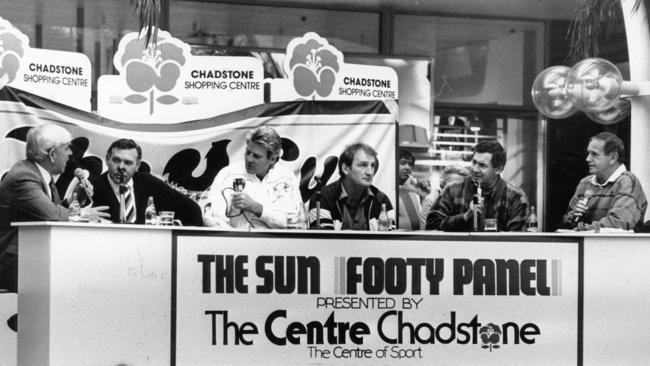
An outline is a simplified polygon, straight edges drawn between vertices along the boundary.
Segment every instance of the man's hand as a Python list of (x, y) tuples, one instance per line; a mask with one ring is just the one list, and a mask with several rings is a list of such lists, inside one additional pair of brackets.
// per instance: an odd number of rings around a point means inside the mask
[(110, 218), (110, 214), (106, 211), (110, 208), (107, 206), (103, 206), (91, 207), (90, 206), (81, 208), (81, 215), (83, 218), (87, 218), (91, 221), (99, 221), (100, 218)]
[(573, 209), (572, 213), (573, 219), (574, 221), (583, 216), (585, 211), (587, 210), (587, 208), (586, 204), (581, 201), (583, 200), (579, 201), (578, 201)]
[(470, 201), (470, 205), (467, 211), (464, 213), (463, 218), (466, 222), (472, 219), (473, 217), (474, 210), (476, 209), (476, 213), (479, 218), (483, 216), (483, 208), (484, 210), (483, 201), (478, 204), (474, 204), (473, 201)]
[(239, 209), (243, 211), (247, 211), (252, 213), (259, 217), (262, 215), (263, 207), (260, 203), (252, 199), (247, 193), (243, 192), (236, 192), (232, 194), (231, 201), (231, 206), (236, 209)]

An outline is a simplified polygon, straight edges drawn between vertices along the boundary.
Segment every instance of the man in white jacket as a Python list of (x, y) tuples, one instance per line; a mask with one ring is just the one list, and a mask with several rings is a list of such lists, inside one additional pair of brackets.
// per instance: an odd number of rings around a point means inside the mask
[(279, 134), (271, 127), (262, 126), (248, 132), (246, 139), (246, 147), (243, 161), (233, 163), (221, 170), (216, 177), (210, 189), (208, 199), (211, 205), (211, 211), (206, 214), (204, 221), (206, 225), (237, 228), (286, 228), (288, 223), (298, 216), (302, 203), (301, 196), (299, 191), (298, 180), (292, 170), (278, 162), (281, 152), (282, 144)]

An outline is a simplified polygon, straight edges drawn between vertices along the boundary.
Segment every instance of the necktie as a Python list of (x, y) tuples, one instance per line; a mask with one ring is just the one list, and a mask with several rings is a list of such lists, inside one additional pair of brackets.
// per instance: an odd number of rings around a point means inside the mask
[(51, 177), (49, 185), (51, 196), (52, 202), (58, 205), (59, 203), (60, 205), (60, 198), (54, 181), (52, 177)]
[(127, 223), (134, 223), (136, 218), (135, 215), (135, 208), (132, 190), (128, 186), (125, 195), (125, 219)]

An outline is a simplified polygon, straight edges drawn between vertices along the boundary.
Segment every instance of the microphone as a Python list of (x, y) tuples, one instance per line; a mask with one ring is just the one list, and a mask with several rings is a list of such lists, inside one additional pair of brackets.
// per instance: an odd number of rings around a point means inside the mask
[(79, 168), (75, 168), (74, 173), (75, 177), (79, 180), (79, 183), (88, 199), (88, 203), (92, 205), (92, 195), (90, 192), (90, 187), (91, 185), (87, 178), (88, 178), (89, 174), (88, 170), (86, 170)]
[(477, 208), (476, 206), (481, 204), (483, 200), (482, 193), (481, 182), (479, 181), (475, 181), (476, 187), (476, 193), (473, 198), (474, 207), (473, 212), (473, 230), (478, 232), (479, 228), (478, 221)]
[[(593, 191), (591, 190), (586, 190), (584, 193), (583, 198), (577, 202), (583, 204), (581, 205), (586, 205), (591, 197), (593, 196)], [(584, 212), (583, 215), (579, 216), (574, 218), (574, 222), (577, 223), (583, 219), (584, 217)]]

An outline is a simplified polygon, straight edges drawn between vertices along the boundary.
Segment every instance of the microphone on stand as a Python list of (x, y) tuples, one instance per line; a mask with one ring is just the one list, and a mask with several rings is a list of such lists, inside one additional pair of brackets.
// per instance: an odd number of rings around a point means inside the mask
[(473, 198), (474, 207), (473, 210), (473, 230), (475, 231), (479, 231), (478, 218), (477, 210), (477, 206), (481, 203), (483, 199), (482, 194), (482, 189), (480, 183), (480, 181), (475, 181), (476, 187), (477, 185), (476, 193)]
[[(584, 193), (583, 198), (577, 202), (579, 203), (577, 204), (581, 204), (586, 206), (589, 200), (593, 195), (593, 191), (591, 190), (586, 190)], [(584, 212), (583, 215), (575, 217), (574, 219), (574, 223), (577, 223), (581, 221), (584, 217)]]
[[(88, 178), (89, 174), (88, 170), (86, 170), (79, 168), (75, 168), (74, 173), (75, 177), (79, 180), (79, 185), (82, 187), (83, 191), (88, 199), (88, 204), (92, 205), (92, 194), (90, 193), (90, 189), (91, 185), (87, 178)], [(86, 205), (81, 205), (84, 206)]]
[(315, 179), (317, 183), (316, 185), (317, 189), (315, 193), (316, 203), (316, 229), (320, 229), (321, 228), (320, 223), (320, 214), (321, 194), (321, 190), (320, 190), (322, 185), (320, 176), (315, 176), (314, 179)]

